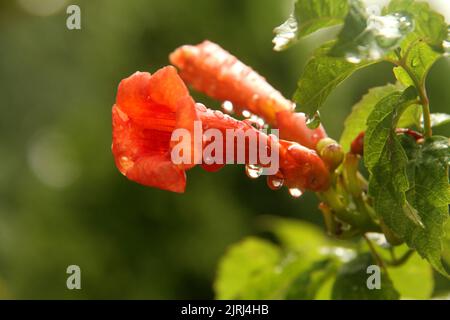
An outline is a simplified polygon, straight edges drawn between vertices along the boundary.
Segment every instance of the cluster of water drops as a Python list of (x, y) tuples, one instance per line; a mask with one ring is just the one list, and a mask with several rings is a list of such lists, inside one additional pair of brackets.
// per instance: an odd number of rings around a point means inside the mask
[[(240, 111), (241, 115), (246, 119), (243, 121), (259, 130), (262, 130), (267, 127), (263, 119), (253, 114), (249, 111), (244, 109)], [(266, 177), (268, 187), (273, 190), (278, 190), (282, 188), (284, 184), (284, 176), (279, 172), (274, 175), (267, 175), (267, 179)], [(247, 176), (251, 179), (256, 179), (263, 175), (264, 175), (264, 168), (256, 164), (245, 164), (245, 172)], [(236, 112), (233, 103), (230, 101), (224, 101), (221, 106), (223, 111), (228, 114), (232, 114)], [(289, 192), (292, 197), (296, 198), (301, 197), (303, 193), (301, 189), (297, 188), (289, 188)], [(318, 127), (320, 124), (320, 117), (317, 113), (312, 122), (313, 122), (312, 126)], [(293, 104), (293, 109), (295, 109), (295, 104)]]
[[(256, 129), (261, 130), (267, 126), (263, 119), (253, 114), (249, 111), (245, 109), (241, 111), (241, 115), (246, 119), (244, 121), (248, 124), (254, 126)], [(221, 106), (222, 110), (226, 113), (228, 114), (232, 114), (236, 112), (236, 111), (232, 102), (230, 101), (224, 101)]]
[(345, 55), (347, 61), (356, 64), (360, 63), (363, 60), (377, 60), (381, 58), (385, 52), (392, 49), (399, 44), (403, 37), (413, 29), (413, 22), (408, 15), (401, 13), (396, 13), (388, 15), (382, 16), (375, 14), (369, 14), (367, 21), (367, 27), (359, 37), (358, 43), (350, 50)]
[[(266, 179), (268, 187), (272, 190), (278, 190), (282, 188), (285, 180), (282, 174), (279, 172), (274, 175), (268, 175)], [(247, 176), (252, 179), (256, 179), (260, 177), (260, 176), (264, 174), (264, 168), (260, 166), (253, 164), (247, 164), (245, 167), (245, 171)], [(289, 188), (289, 193), (292, 197), (297, 198), (301, 197), (303, 193), (302, 189), (296, 188)]]

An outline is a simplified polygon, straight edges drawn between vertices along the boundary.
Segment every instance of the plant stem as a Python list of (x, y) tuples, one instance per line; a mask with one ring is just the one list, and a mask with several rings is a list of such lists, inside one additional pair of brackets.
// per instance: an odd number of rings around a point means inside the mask
[(399, 59), (398, 61), (388, 60), (389, 61), (402, 68), (403, 68), (413, 82), (415, 87), (418, 91), (420, 100), (420, 105), (421, 103), (423, 111), (423, 115), (424, 137), (432, 137), (431, 120), (431, 116), (430, 111), (429, 102), (424, 81), (420, 81), (412, 71), (407, 65), (405, 61), (406, 57), (409, 52), (409, 49), (406, 54), (402, 58), (398, 51), (396, 51), (397, 56)]
[(369, 238), (368, 238), (366, 234), (363, 235), (363, 236), (367, 243), (372, 254), (372, 255), (379, 266), (387, 273), (387, 269), (383, 260), (379, 255), (376, 250)]
[(387, 264), (391, 266), (399, 266), (407, 262), (408, 260), (412, 255), (415, 251), (413, 249), (409, 249), (408, 251), (399, 258), (397, 260), (393, 255), (393, 259), (390, 261), (386, 261), (386, 265)]

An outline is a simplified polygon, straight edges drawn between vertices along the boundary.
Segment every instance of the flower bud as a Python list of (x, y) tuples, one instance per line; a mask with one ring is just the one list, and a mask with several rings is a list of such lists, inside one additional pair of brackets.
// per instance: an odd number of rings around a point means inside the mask
[(318, 142), (317, 147), (317, 152), (327, 165), (330, 170), (331, 171), (335, 170), (342, 162), (344, 157), (344, 153), (342, 147), (334, 140), (330, 138), (324, 138)]

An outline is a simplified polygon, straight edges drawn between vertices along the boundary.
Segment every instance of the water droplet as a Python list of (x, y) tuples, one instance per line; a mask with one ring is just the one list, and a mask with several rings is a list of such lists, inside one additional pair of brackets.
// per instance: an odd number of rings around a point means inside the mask
[(230, 114), (232, 114), (234, 110), (234, 107), (231, 101), (224, 101), (221, 106), (224, 111)]
[(387, 37), (383, 35), (379, 35), (375, 37), (375, 38), (378, 45), (383, 48), (389, 48), (393, 46), (397, 43), (398, 39), (399, 38), (393, 38)]
[(243, 110), (242, 112), (242, 116), (246, 118), (250, 118), (252, 114), (247, 110)]
[(272, 175), (267, 177), (267, 183), (270, 189), (274, 190), (278, 190), (279, 189), (283, 186), (284, 180), (284, 178), (276, 175)]
[(321, 123), (320, 113), (317, 110), (316, 112), (312, 117), (308, 115), (306, 118), (306, 124), (309, 129), (314, 129), (318, 128)]
[(224, 118), (224, 114), (220, 111), (218, 110), (214, 110), (214, 114), (217, 118), (222, 119)]
[(253, 94), (252, 99), (252, 101), (255, 105), (257, 102), (260, 98), (261, 97), (257, 94)]
[(207, 111), (207, 109), (205, 105), (201, 103), (196, 103), (195, 105), (198, 111), (205, 112)]
[(290, 15), (287, 21), (286, 21), (281, 25), (275, 28), (274, 31), (276, 35), (272, 42), (274, 43), (274, 51), (280, 51), (284, 49), (288, 46), (290, 42), (294, 41), (297, 35), (298, 26), (296, 18), (292, 15)]
[(263, 172), (263, 168), (259, 166), (251, 164), (247, 164), (245, 167), (245, 171), (248, 177), (252, 179), (256, 179), (256, 178), (260, 177)]
[(295, 198), (299, 198), (303, 193), (300, 189), (296, 188), (290, 188), (289, 191), (290, 195)]
[(413, 26), (413, 22), (410, 18), (409, 16), (403, 14), (397, 13), (393, 15), (398, 18), (399, 30), (404, 34), (405, 34), (411, 31)]
[(357, 64), (361, 62), (361, 58), (355, 54), (353, 53), (348, 53), (345, 58), (346, 58), (347, 61), (354, 64)]
[(134, 162), (126, 156), (121, 156), (119, 160), (120, 166), (121, 168), (119, 169), (124, 176), (128, 170), (132, 167), (134, 166)]

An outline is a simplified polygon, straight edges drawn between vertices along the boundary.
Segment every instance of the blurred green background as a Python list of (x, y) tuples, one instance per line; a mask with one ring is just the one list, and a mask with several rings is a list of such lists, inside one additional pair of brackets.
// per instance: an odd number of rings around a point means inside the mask
[[(309, 53), (331, 34), (331, 30), (310, 37), (286, 52), (272, 52), (272, 29), (289, 15), (292, 0), (197, 0), (193, 1), (171, 0), (105, 0), (68, 2), (63, 0), (1, 0), (0, 5), (0, 257), (0, 298), (213, 298), (212, 283), (217, 262), (228, 246), (247, 235), (258, 233), (258, 215), (269, 214), (298, 218), (322, 224), (314, 195), (306, 194), (300, 200), (290, 197), (286, 189), (275, 192), (267, 188), (264, 179), (248, 180), (241, 166), (227, 167), (216, 173), (207, 173), (198, 168), (189, 171), (187, 193), (180, 195), (140, 186), (127, 180), (116, 170), (111, 153), (111, 109), (119, 81), (138, 70), (153, 72), (168, 63), (168, 54), (181, 44), (195, 44), (207, 38), (218, 43), (258, 71), (286, 96), (291, 96)], [(389, 64), (378, 64), (355, 74), (333, 93), (322, 112), (324, 125), (331, 136), (338, 138), (350, 108), (370, 87), (394, 81)], [(429, 76), (428, 89), (433, 112), (450, 110), (450, 62), (442, 59), (433, 68)], [(66, 290), (66, 267), (72, 264), (80, 265), (82, 272), (82, 290)], [(66, 8), (70, 3), (81, 6), (82, 29), (70, 31), (66, 27)], [(196, 98), (211, 107), (218, 107), (219, 103), (195, 93)], [(435, 131), (449, 135), (450, 126)]]

